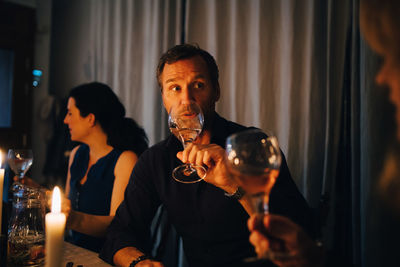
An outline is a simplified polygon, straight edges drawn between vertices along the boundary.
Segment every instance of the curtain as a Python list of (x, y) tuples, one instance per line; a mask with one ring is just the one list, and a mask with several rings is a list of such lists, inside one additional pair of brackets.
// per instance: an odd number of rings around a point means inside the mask
[(387, 105), (386, 95), (374, 87), (373, 78), (378, 62), (360, 37), (358, 26), (358, 1), (308, 0), (304, 1), (288, 0), (114, 0), (54, 1), (53, 15), (51, 93), (64, 97), (70, 88), (81, 83), (96, 80), (109, 84), (119, 96), (127, 110), (127, 114), (144, 126), (152, 144), (163, 139), (168, 132), (165, 115), (155, 74), (158, 57), (172, 45), (184, 42), (196, 43), (216, 57), (220, 72), (221, 98), (217, 105), (217, 111), (226, 118), (248, 126), (254, 126), (276, 133), (294, 179), (311, 206), (317, 210), (321, 207), (321, 196), (329, 200), (329, 214), (324, 230), (324, 241), (344, 265), (377, 266), (377, 258), (373, 252), (376, 232), (370, 216), (377, 216), (378, 206), (372, 205), (375, 201), (374, 186), (381, 167), (376, 158), (388, 142), (382, 130), (393, 124), (389, 111), (381, 109)]
[(166, 117), (161, 100), (160, 91), (155, 76), (159, 56), (170, 47), (180, 42), (181, 34), (181, 18), (182, 2), (178, 0), (151, 0), (147, 1), (137, 0), (128, 1), (122, 0), (111, 1), (107, 0), (76, 0), (74, 1), (54, 1), (52, 48), (52, 75), (50, 92), (60, 96), (65, 96), (72, 87), (85, 82), (98, 81), (106, 83), (116, 92), (126, 109), (128, 117), (132, 117), (145, 128), (151, 144), (164, 138), (167, 132)]
[[(220, 68), (221, 98), (216, 109), (224, 116), (247, 126), (253, 125), (276, 133), (286, 157), (294, 179), (312, 207), (318, 208), (322, 194), (329, 196), (332, 212), (336, 202), (334, 193), (339, 153), (346, 152), (340, 150), (339, 142), (343, 128), (343, 96), (345, 88), (345, 69), (347, 58), (346, 49), (352, 49), (350, 32), (352, 24), (358, 21), (352, 21), (353, 2), (344, 1), (304, 1), (284, 0), (280, 1), (210, 0), (206, 1), (188, 0), (185, 30), (186, 41), (197, 43), (214, 55)], [(335, 215), (333, 211), (325, 231), (325, 240), (330, 248), (336, 243), (349, 240), (332, 240), (338, 235), (334, 227)], [(357, 230), (360, 225), (353, 225)]]

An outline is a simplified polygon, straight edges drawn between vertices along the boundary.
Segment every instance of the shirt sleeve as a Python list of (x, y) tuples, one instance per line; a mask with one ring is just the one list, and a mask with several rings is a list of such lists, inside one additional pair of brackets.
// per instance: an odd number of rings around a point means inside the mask
[(155, 153), (148, 150), (141, 155), (133, 170), (125, 192), (123, 201), (117, 210), (116, 214), (107, 231), (106, 240), (100, 253), (99, 257), (108, 263), (113, 264), (113, 257), (116, 252), (125, 247), (134, 247), (145, 253), (150, 253), (151, 247), (150, 225), (156, 211), (160, 202), (154, 183), (152, 170), (156, 169), (151, 155)]
[(292, 178), (288, 167), (286, 161), (285, 156), (281, 150), (282, 156), (282, 161), (281, 166), (280, 173), (277, 179), (276, 183), (271, 192), (270, 201), (270, 209), (271, 213), (279, 214), (287, 217), (302, 227), (307, 232), (312, 236), (314, 236), (312, 217), (312, 212), (307, 202), (303, 196), (298, 189), (295, 183)]

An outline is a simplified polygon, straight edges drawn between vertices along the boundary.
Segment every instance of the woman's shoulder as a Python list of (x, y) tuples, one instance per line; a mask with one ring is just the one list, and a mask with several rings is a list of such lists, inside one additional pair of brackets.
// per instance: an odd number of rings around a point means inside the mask
[(135, 164), (138, 158), (137, 154), (134, 152), (130, 150), (124, 150), (126, 151), (122, 151), (119, 156), (116, 164), (117, 166), (115, 167), (124, 167)]
[(69, 155), (70, 159), (73, 159), (75, 156), (78, 150), (83, 148), (81, 144), (79, 144), (76, 146), (71, 150)]
[(137, 155), (134, 151), (130, 150), (124, 150), (126, 151), (122, 151), (119, 157), (119, 159), (126, 160), (133, 160), (131, 159), (137, 160), (138, 156)]

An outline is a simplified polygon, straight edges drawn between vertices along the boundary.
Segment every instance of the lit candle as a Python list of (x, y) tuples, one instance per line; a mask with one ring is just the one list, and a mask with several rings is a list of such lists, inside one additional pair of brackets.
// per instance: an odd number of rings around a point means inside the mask
[(2, 221), (2, 209), (3, 195), (3, 191), (4, 175), (5, 171), (4, 168), (1, 168), (2, 166), (2, 153), (0, 149), (0, 235), (1, 235)]
[(53, 191), (52, 198), (52, 207), (51, 212), (46, 214), (45, 220), (46, 236), (46, 254), (45, 267), (61, 267), (63, 256), (63, 249), (64, 233), (66, 222), (66, 218), (65, 214), (61, 213), (61, 200), (60, 191), (58, 187), (56, 186)]

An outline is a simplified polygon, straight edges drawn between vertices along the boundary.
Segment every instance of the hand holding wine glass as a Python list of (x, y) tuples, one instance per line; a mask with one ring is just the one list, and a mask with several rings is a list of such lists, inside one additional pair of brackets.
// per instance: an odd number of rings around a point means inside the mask
[[(192, 101), (187, 104), (173, 105), (169, 112), (168, 123), (170, 130), (182, 143), (184, 148), (195, 140), (201, 133), (204, 123), (204, 117), (200, 107), (197, 103)], [(193, 183), (201, 181), (206, 176), (206, 169), (202, 166), (187, 163), (182, 165), (181, 165), (174, 169), (172, 175), (176, 181), (184, 183)]]
[(255, 248), (258, 255), (267, 255), (269, 250), (284, 245), (286, 252), (286, 257), (277, 257), (270, 259), (278, 266), (287, 267), (292, 266), (303, 267), (315, 267), (324, 266), (324, 253), (323, 248), (316, 243), (301, 227), (286, 217), (280, 215), (271, 214), (263, 216), (262, 218), (257, 218), (257, 215), (251, 216), (247, 223), (251, 234), (249, 239)]

